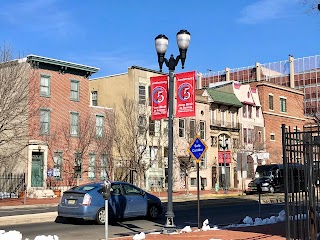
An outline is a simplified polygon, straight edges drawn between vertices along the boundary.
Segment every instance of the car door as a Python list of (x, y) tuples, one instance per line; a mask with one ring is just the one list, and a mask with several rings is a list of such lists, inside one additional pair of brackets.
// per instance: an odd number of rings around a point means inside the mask
[(130, 184), (122, 184), (124, 195), (126, 199), (126, 205), (125, 210), (126, 216), (130, 217), (141, 216), (146, 216), (147, 214), (147, 208), (148, 206), (147, 197), (140, 188)]
[(127, 217), (125, 213), (126, 199), (124, 195), (123, 196), (123, 192), (121, 184), (116, 183), (112, 183), (111, 188), (109, 201), (109, 205), (110, 215), (111, 213), (112, 217), (119, 218), (123, 218)]

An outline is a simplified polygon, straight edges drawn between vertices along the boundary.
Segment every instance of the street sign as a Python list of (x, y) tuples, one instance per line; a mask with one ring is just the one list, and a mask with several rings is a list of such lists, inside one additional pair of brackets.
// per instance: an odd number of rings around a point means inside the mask
[(188, 150), (191, 155), (195, 158), (197, 163), (199, 163), (203, 155), (206, 151), (208, 147), (207, 146), (205, 142), (199, 137), (201, 136), (196, 136), (196, 137), (189, 147)]

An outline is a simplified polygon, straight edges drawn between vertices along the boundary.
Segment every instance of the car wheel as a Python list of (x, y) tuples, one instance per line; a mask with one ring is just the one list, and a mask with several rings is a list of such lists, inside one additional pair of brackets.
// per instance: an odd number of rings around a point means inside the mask
[(99, 209), (96, 215), (96, 219), (95, 219), (98, 224), (100, 225), (105, 224), (105, 210), (106, 209), (103, 208)]
[(158, 217), (159, 213), (158, 207), (154, 205), (153, 205), (149, 207), (148, 212), (148, 217), (152, 219), (154, 219)]
[(269, 187), (269, 192), (272, 193), (276, 192), (275, 191), (274, 187), (272, 186)]

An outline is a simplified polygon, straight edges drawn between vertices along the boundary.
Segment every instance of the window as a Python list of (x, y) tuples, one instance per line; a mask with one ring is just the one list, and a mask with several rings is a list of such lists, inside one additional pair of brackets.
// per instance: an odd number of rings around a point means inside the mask
[(201, 176), (201, 187), (203, 191), (205, 189), (203, 188), (207, 186), (207, 178), (202, 178)]
[(153, 121), (155, 122), (155, 136), (160, 136), (160, 121), (158, 120)]
[(157, 163), (158, 157), (158, 147), (154, 146), (150, 146), (149, 149), (150, 159), (150, 163), (153, 169), (154, 168), (159, 164), (154, 164)]
[(62, 152), (54, 152), (53, 163), (54, 164), (53, 169), (53, 177), (56, 178), (61, 178), (62, 162)]
[(149, 119), (149, 136), (155, 136), (155, 121), (151, 119), (151, 116)]
[(206, 168), (207, 166), (206, 158), (206, 154), (204, 154), (201, 159), (200, 162), (200, 167), (202, 168)]
[(254, 129), (247, 129), (248, 134), (247, 132), (247, 138), (248, 144), (252, 144), (254, 141)]
[(201, 139), (205, 139), (205, 121), (200, 121), (200, 137)]
[(226, 111), (225, 110), (221, 110), (221, 126), (226, 126), (226, 116), (225, 118)]
[(98, 92), (96, 91), (92, 91), (91, 94), (92, 106), (98, 106), (98, 101), (97, 103), (98, 97)]
[(145, 131), (146, 123), (146, 119), (144, 115), (139, 115), (138, 120), (138, 126), (139, 130), (138, 130), (140, 135), (143, 135), (144, 134), (146, 130)]
[(257, 106), (256, 109), (256, 117), (259, 118), (260, 116), (260, 107)]
[(96, 155), (94, 154), (89, 154), (89, 158), (88, 173), (88, 178), (92, 179), (96, 178)]
[(146, 87), (143, 85), (139, 85), (139, 104), (145, 104), (146, 98)]
[(185, 119), (179, 119), (179, 137), (185, 137)]
[(251, 120), (252, 116), (252, 106), (250, 105), (248, 105), (248, 118), (250, 118)]
[(275, 134), (273, 133), (270, 134), (270, 139), (271, 141), (275, 141)]
[(269, 94), (269, 108), (270, 110), (274, 110), (273, 103), (273, 95)]
[(71, 80), (70, 91), (70, 99), (73, 100), (78, 101), (79, 99), (79, 81), (75, 80)]
[(247, 128), (243, 128), (243, 141), (245, 145), (247, 142)]
[(79, 113), (75, 112), (71, 112), (70, 115), (70, 135), (73, 136), (78, 136), (79, 132)]
[(101, 179), (106, 180), (108, 177), (107, 173), (108, 163), (108, 155), (106, 154), (102, 154), (101, 157), (101, 163), (100, 167), (101, 165), (100, 177)]
[(196, 178), (191, 178), (190, 181), (190, 185), (192, 186), (196, 186), (196, 181), (197, 183)]
[(123, 186), (124, 192), (127, 195), (141, 195), (141, 190), (131, 185), (125, 184), (121, 185)]
[(168, 120), (164, 120), (163, 123), (163, 127), (164, 135), (168, 135)]
[(190, 121), (190, 138), (194, 139), (195, 137), (195, 130), (196, 132), (195, 127), (195, 120), (193, 119), (191, 120)]
[(75, 153), (74, 156), (74, 177), (77, 178), (81, 178), (82, 176), (82, 157), (80, 153)]
[(46, 97), (50, 96), (50, 76), (48, 75), (42, 75), (41, 73), (40, 84), (40, 96), (42, 96)]
[(40, 135), (45, 135), (49, 134), (50, 128), (50, 110), (48, 109), (41, 109), (40, 112)]
[(247, 118), (247, 105), (243, 105), (242, 109), (243, 111), (243, 117), (246, 118)]
[(286, 98), (280, 97), (280, 112), (286, 112), (287, 111), (286, 108)]
[(99, 137), (103, 137), (104, 129), (104, 116), (98, 115), (96, 117), (96, 136)]
[(235, 116), (235, 112), (231, 112), (231, 127), (234, 128), (236, 127)]
[(211, 124), (215, 126), (216, 124), (217, 119), (216, 118), (216, 109), (213, 107), (212, 106), (211, 113)]

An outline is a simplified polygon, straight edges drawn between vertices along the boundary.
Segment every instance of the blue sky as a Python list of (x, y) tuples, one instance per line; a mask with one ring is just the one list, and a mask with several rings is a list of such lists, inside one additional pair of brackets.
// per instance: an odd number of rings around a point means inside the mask
[[(179, 54), (175, 38), (177, 32), (181, 29), (187, 29), (191, 34), (191, 41), (188, 51), (184, 71), (180, 65), (176, 68), (176, 72), (195, 70), (202, 72), (223, 70), (226, 66), (232, 68), (250, 66), (256, 62), (265, 63), (284, 60), (291, 54), (296, 58), (316, 55), (320, 55), (320, 14), (314, 13), (307, 13), (307, 8), (302, 5), (300, 0), (239, 0), (229, 1), (207, 0), (194, 1), (190, 0), (163, 0), (159, 1), (147, 0), (31, 0), (1, 0), (0, 23), (1, 34), (0, 40), (4, 43), (10, 45), (15, 54), (22, 53), (23, 55), (32, 54), (98, 67), (100, 71), (91, 77), (97, 77), (126, 72), (128, 67), (135, 65), (158, 70), (157, 56), (154, 46), (154, 38), (161, 33), (165, 34), (169, 39), (169, 45), (166, 57)], [(165, 73), (168, 68), (164, 67)]]

